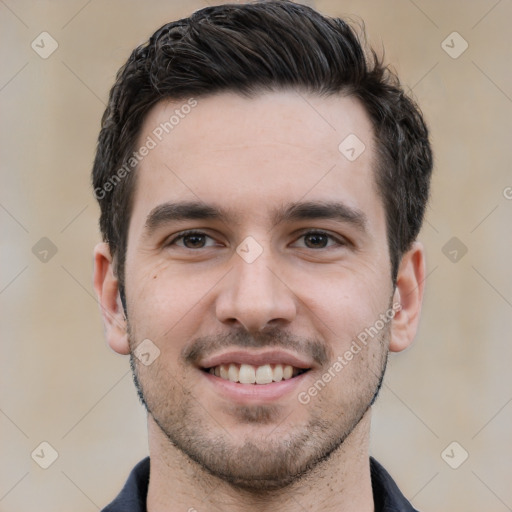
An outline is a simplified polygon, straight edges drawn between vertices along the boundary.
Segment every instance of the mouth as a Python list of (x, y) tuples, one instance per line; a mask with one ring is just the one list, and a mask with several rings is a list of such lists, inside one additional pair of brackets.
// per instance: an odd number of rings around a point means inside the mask
[(284, 380), (289, 380), (309, 371), (311, 368), (301, 368), (288, 364), (274, 364), (268, 363), (257, 365), (242, 363), (225, 363), (214, 366), (202, 368), (203, 371), (227, 381), (244, 385), (267, 385), (276, 382), (280, 382)]
[(226, 383), (240, 384), (244, 387), (255, 386), (269, 386), (293, 380), (297, 377), (314, 369), (315, 365), (313, 361), (301, 357), (297, 354), (281, 349), (267, 350), (260, 351), (232, 350), (216, 355), (200, 361), (199, 368), (208, 374), (216, 377), (221, 381), (226, 381)]
[(309, 373), (319, 368), (314, 361), (287, 350), (277, 349), (252, 350), (233, 349), (202, 359), (198, 363), (198, 368), (205, 377), (206, 393), (213, 391), (214, 395), (209, 395), (211, 400), (219, 399), (241, 405), (267, 404), (289, 400), (297, 390), (298, 386), (304, 386)]

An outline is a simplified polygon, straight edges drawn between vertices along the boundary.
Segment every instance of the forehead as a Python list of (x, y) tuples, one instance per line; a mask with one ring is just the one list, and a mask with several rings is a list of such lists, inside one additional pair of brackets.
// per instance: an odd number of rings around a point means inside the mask
[(372, 126), (363, 107), (356, 99), (339, 95), (325, 98), (290, 90), (260, 94), (250, 99), (230, 92), (180, 101), (162, 101), (153, 107), (146, 117), (141, 130), (137, 147), (152, 147), (138, 164), (132, 223), (143, 222), (149, 211), (161, 203), (187, 199), (229, 208), (240, 219), (263, 216), (280, 205), (302, 199), (325, 201), (341, 200), (351, 207), (370, 211), (367, 216), (382, 214), (374, 179), (374, 147)]

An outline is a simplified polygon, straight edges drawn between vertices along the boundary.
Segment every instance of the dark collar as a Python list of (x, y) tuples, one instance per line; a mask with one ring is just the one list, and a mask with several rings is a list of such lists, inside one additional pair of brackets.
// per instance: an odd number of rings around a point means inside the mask
[(418, 512), (403, 495), (390, 475), (373, 457), (370, 457), (370, 464), (372, 487), (374, 500), (375, 512)]
[(102, 512), (147, 512), (146, 505), (146, 499), (148, 490), (150, 467), (150, 458), (146, 457), (133, 468), (122, 490), (112, 503), (102, 510)]
[[(146, 507), (146, 499), (148, 490), (150, 466), (150, 459), (147, 457), (138, 463), (133, 469), (125, 485), (120, 493), (117, 497), (111, 504), (104, 508), (102, 512), (147, 512)], [(417, 512), (402, 494), (391, 477), (383, 467), (374, 459), (370, 456), (370, 465), (372, 486), (375, 506), (375, 512)]]

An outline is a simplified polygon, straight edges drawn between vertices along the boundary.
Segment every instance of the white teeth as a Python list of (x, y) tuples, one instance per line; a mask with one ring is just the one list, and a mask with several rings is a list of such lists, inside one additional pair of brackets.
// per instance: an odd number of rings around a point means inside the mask
[(220, 366), (220, 377), (227, 380), (229, 379), (229, 372), (228, 370), (229, 366), (224, 364), (223, 364), (221, 365)]
[(252, 365), (231, 363), (232, 364), (223, 364), (207, 370), (212, 374), (223, 379), (233, 382), (239, 382), (243, 384), (258, 384), (262, 385), (289, 379), (301, 373), (301, 370), (290, 365), (274, 364), (276, 365), (266, 364), (257, 367)]
[(276, 364), (278, 365), (275, 365), (273, 373), (273, 381), (278, 382), (280, 382), (283, 378), (283, 366), (280, 364)]
[(273, 380), (273, 374), (272, 369), (269, 364), (257, 367), (256, 373), (255, 380), (257, 384), (267, 384), (272, 382)]
[(246, 364), (242, 364), (240, 367), (239, 378), (239, 382), (243, 384), (252, 384), (256, 382), (255, 368), (253, 366)]
[(239, 370), (238, 366), (234, 364), (230, 364), (229, 366), (228, 373), (228, 379), (233, 382), (238, 382), (239, 380)]

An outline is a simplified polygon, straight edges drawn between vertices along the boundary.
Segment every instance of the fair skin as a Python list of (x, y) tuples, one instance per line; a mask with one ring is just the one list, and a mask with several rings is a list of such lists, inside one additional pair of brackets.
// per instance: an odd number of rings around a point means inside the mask
[[(140, 162), (128, 235), (125, 276), (128, 321), (124, 316), (109, 248), (103, 242), (95, 248), (94, 284), (103, 312), (108, 343), (117, 353), (128, 354), (147, 338), (161, 351), (148, 367), (135, 358), (137, 379), (147, 405), (151, 467), (147, 506), (149, 511), (310, 511), (369, 512), (374, 510), (368, 459), (371, 405), (383, 373), (388, 351), (398, 352), (410, 346), (417, 329), (423, 292), (424, 251), (417, 241), (401, 260), (396, 289), (392, 282), (384, 209), (373, 177), (375, 154), (371, 124), (362, 106), (353, 98), (338, 96), (327, 98), (289, 91), (263, 93), (249, 99), (229, 92), (197, 99), (198, 105)], [(269, 384), (232, 382), (207, 370), (222, 364), (256, 368), (280, 363), (307, 371)], [(162, 100), (147, 115), (138, 140), (142, 142), (183, 103)], [(338, 371), (333, 364), (348, 351), (359, 334), (373, 325), (381, 329)], [(337, 148), (349, 134), (356, 134), (367, 148), (355, 161), (349, 161)], [(332, 379), (305, 403), (298, 399), (330, 370)], [(375, 322), (395, 304), (402, 306), (384, 326)], [(224, 214), (223, 219), (197, 210), (206, 205)], [(176, 209), (157, 206), (187, 202), (178, 219)], [(192, 236), (175, 238), (185, 230), (197, 231)], [(257, 257), (249, 261), (243, 252)], [(250, 236), (250, 245), (240, 243)]]

